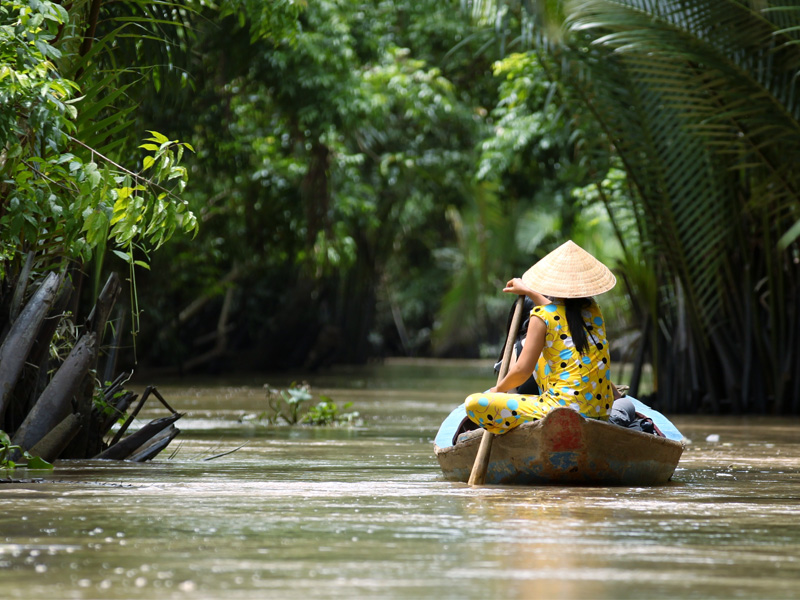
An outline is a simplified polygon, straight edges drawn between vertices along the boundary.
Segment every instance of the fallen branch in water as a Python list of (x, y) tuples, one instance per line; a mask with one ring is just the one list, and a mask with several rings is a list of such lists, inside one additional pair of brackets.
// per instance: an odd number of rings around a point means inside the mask
[(239, 450), (248, 444), (250, 442), (246, 442), (238, 447), (232, 450), (225, 452), (209, 457), (202, 459), (203, 462), (208, 461), (223, 457), (233, 453)]

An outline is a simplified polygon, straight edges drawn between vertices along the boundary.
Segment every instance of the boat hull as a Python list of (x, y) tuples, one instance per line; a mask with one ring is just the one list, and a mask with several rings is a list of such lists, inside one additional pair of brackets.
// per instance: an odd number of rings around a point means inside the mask
[[(586, 419), (569, 407), (552, 410), (543, 420), (524, 424), (493, 439), (486, 479), (487, 484), (528, 485), (557, 484), (643, 486), (663, 484), (670, 480), (684, 450), (683, 442), (626, 428), (596, 420)], [(468, 482), (484, 430), (479, 429), (460, 435), (457, 443), (448, 447), (433, 446), (446, 480)]]

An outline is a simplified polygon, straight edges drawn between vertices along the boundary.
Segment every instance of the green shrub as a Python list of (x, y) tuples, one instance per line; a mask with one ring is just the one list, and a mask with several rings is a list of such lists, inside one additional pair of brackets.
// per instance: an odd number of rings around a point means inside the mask
[[(17, 445), (13, 445), (9, 436), (5, 431), (0, 430), (0, 470), (5, 471), (7, 475), (16, 468), (21, 468), (45, 470), (53, 469), (53, 465), (41, 458), (33, 456), (26, 451), (22, 451), (21, 447)], [(21, 451), (22, 458), (27, 462), (19, 464), (11, 458)]]

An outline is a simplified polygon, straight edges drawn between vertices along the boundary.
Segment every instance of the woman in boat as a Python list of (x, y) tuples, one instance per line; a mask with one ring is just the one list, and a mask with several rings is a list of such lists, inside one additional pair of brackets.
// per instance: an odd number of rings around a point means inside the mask
[[(608, 268), (572, 241), (568, 241), (539, 261), (520, 278), (510, 279), (503, 291), (529, 297), (534, 304), (522, 352), (505, 377), (486, 393), (470, 395), (466, 400), (467, 416), (476, 424), (495, 434), (502, 434), (523, 423), (541, 419), (553, 408), (569, 407), (588, 418), (607, 420), (617, 392), (610, 379), (610, 361), (604, 318), (593, 296), (611, 290), (617, 281)], [(509, 393), (528, 379), (533, 372), (541, 391), (540, 395)]]

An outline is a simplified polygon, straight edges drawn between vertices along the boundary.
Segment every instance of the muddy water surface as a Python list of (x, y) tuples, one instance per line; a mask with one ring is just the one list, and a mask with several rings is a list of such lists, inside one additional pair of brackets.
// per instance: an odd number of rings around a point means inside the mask
[[(157, 382), (163, 395), (186, 416), (177, 423), (183, 432), (155, 462), (146, 465), (101, 462), (59, 463), (43, 483), (0, 485), (0, 584), (3, 598), (27, 599), (183, 599), (434, 598), (438, 599), (619, 598), (798, 598), (800, 591), (800, 422), (793, 420), (675, 417), (674, 422), (691, 441), (671, 484), (653, 488), (471, 487), (442, 481), (431, 443), (441, 419), (470, 392), (488, 387), (491, 377), (483, 363), (394, 363), (380, 367), (346, 370), (308, 377), (314, 392), (329, 395), (338, 403), (352, 402), (365, 421), (360, 428), (271, 428), (241, 419), (265, 409), (263, 378), (253, 377), (233, 381), (191, 380)], [(153, 403), (142, 420), (166, 414)], [(15, 477), (42, 477), (41, 473), (16, 472)], [(242, 446), (237, 452), (212, 460), (206, 459)], [(290, 383), (274, 379), (268, 383), (279, 386)], [(705, 441), (715, 433), (719, 442)]]

